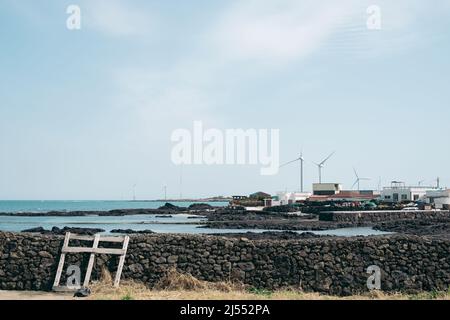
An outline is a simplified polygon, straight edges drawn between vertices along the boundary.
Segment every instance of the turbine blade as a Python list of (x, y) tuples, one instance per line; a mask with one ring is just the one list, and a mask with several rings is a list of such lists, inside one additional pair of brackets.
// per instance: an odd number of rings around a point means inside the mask
[(297, 159), (290, 161), (280, 166), (279, 168), (283, 167), (292, 163), (300, 160), (300, 158), (297, 158)]
[(335, 151), (333, 152), (326, 158), (320, 163), (322, 165), (326, 163), (324, 162), (327, 162), (335, 153)]
[(358, 174), (355, 168), (353, 166), (353, 170), (355, 174), (355, 175), (357, 178), (358, 180), (359, 178)]

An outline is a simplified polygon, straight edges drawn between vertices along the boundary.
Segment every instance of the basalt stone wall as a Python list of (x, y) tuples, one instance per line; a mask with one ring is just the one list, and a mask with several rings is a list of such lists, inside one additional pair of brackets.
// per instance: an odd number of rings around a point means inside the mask
[(403, 211), (400, 210), (396, 211), (362, 211), (348, 212), (350, 211), (342, 212), (337, 211), (331, 212), (321, 212), (319, 215), (319, 219), (323, 221), (348, 222), (357, 224), (360, 223), (370, 223), (410, 219), (429, 219), (450, 218), (450, 211)]
[[(189, 273), (202, 280), (215, 281), (239, 281), (258, 288), (273, 289), (291, 287), (330, 294), (345, 295), (367, 291), (367, 267), (375, 265), (381, 268), (381, 288), (386, 291), (419, 291), (448, 290), (450, 282), (450, 241), (424, 238), (412, 236), (396, 236), (361, 238), (328, 238), (301, 240), (280, 241), (272, 240), (254, 241), (211, 236), (177, 235), (138, 235), (131, 238), (122, 278), (139, 280), (152, 287), (168, 269), (175, 267), (182, 272)], [(24, 234), (0, 233), (0, 290), (49, 290), (53, 282), (63, 238), (59, 236), (48, 236)], [(96, 260), (92, 279), (98, 278), (101, 268), (106, 266), (112, 273), (117, 265), (117, 258), (99, 255)], [(66, 258), (67, 264), (79, 264), (84, 271), (88, 259), (88, 255), (72, 254)]]

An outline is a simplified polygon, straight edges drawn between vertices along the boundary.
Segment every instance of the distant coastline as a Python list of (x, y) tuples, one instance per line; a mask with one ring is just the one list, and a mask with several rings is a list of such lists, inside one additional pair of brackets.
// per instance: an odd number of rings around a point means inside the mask
[(27, 200), (18, 201), (14, 200), (0, 201), (0, 213), (11, 213), (15, 214), (22, 213), (44, 214), (50, 212), (59, 212), (63, 214), (78, 212), (105, 212), (117, 210), (129, 211), (144, 210), (154, 210), (171, 203), (178, 207), (186, 208), (193, 204), (207, 203), (213, 206), (228, 206), (229, 201), (225, 200), (215, 200), (215, 198), (209, 198), (205, 199), (194, 199), (191, 201), (185, 201), (180, 199), (176, 200), (164, 200), (160, 201), (156, 200), (125, 200), (97, 200), (93, 201), (87, 200), (64, 200), (57, 201), (47, 200), (43, 201)]
[[(193, 202), (197, 203), (208, 202), (225, 202), (230, 201), (233, 199), (231, 198), (207, 198), (203, 199), (168, 199), (150, 200), (147, 201), (151, 202)], [(136, 201), (147, 202), (144, 200), (136, 200)], [(134, 200), (131, 200), (132, 203)]]

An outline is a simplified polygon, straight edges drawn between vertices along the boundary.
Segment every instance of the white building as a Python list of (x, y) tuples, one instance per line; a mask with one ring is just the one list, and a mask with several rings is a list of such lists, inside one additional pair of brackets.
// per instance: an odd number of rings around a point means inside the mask
[(437, 189), (435, 187), (415, 186), (407, 186), (402, 182), (393, 181), (390, 187), (385, 187), (381, 192), (381, 201), (395, 203), (412, 201), (425, 200), (426, 195), (428, 191), (432, 191)]
[(445, 189), (447, 190), (431, 190), (426, 192), (426, 202), (434, 205), (436, 209), (450, 209), (450, 189)]
[(277, 192), (276, 196), (275, 196), (270, 199), (265, 199), (265, 206), (268, 207), (274, 206), (287, 205), (295, 203), (298, 201), (303, 201), (307, 199), (311, 196), (311, 193), (303, 192), (304, 193), (298, 192)]

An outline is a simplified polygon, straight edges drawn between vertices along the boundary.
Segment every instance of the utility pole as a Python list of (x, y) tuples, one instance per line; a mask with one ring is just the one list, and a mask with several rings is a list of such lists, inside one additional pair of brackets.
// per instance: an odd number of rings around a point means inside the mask
[(303, 158), (300, 162), (300, 192), (302, 193), (304, 192), (304, 188), (303, 179), (304, 181), (303, 172)]
[(182, 195), (183, 191), (182, 185), (183, 181), (183, 166), (181, 163), (180, 170), (180, 201), (183, 197), (183, 193)]

